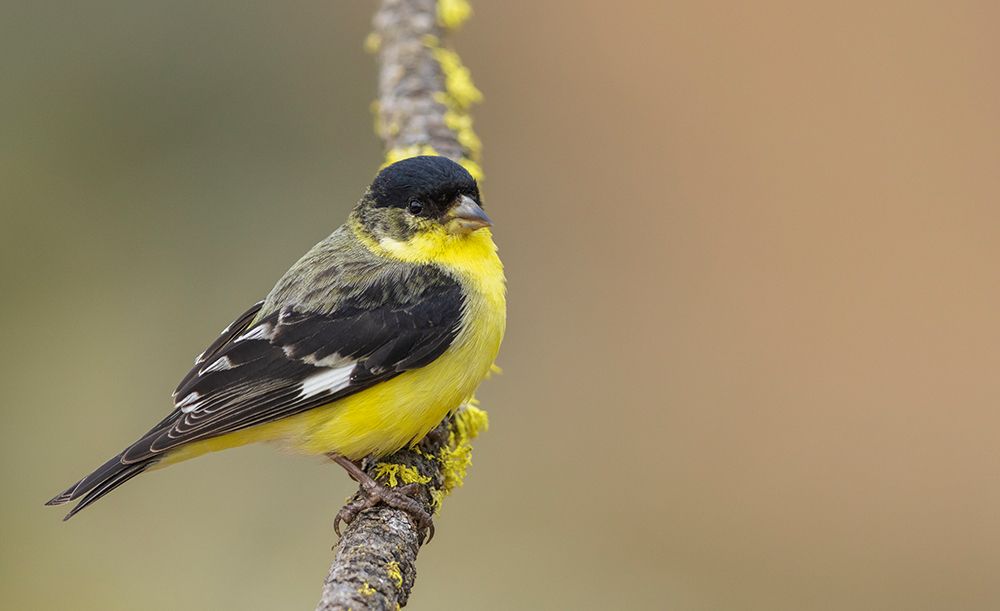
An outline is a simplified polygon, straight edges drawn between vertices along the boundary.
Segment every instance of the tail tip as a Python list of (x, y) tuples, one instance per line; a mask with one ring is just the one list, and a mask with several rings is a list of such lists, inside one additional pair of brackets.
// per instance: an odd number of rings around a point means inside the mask
[(69, 502), (74, 499), (74, 494), (79, 484), (79, 482), (44, 503), (45, 506), (55, 506), (64, 504)]
[(61, 494), (43, 503), (46, 506), (56, 506), (64, 504), (71, 500), (70, 496), (65, 494)]

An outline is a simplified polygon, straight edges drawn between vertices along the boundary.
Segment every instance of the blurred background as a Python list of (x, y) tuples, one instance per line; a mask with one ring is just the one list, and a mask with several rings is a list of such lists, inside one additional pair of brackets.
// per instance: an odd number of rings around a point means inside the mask
[[(994, 2), (731, 3), (475, 2), (475, 17), (452, 39), (487, 98), (474, 115), (485, 146), (485, 196), (510, 278), (509, 332), (499, 361), (506, 372), (480, 389), (492, 429), (479, 440), (467, 485), (445, 504), (434, 543), (422, 551), (411, 609), (955, 610), (1000, 608), (1000, 376), (1000, 171), (1000, 5)], [(375, 94), (375, 60), (361, 50), (375, 3), (306, 0), (241, 2), (4, 1), (0, 26), (0, 245), (3, 416), (0, 598), (10, 609), (312, 609), (331, 556), (333, 516), (353, 487), (339, 467), (258, 447), (229, 451), (141, 477), (66, 524), (42, 503), (135, 438), (168, 411), (170, 390), (210, 339), (306, 250), (341, 223), (382, 160), (368, 107)]]

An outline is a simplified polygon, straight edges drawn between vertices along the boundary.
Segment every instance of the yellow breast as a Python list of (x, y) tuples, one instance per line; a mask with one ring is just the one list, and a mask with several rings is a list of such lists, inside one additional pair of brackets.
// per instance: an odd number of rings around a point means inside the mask
[(506, 315), (505, 286), (502, 266), (488, 228), (464, 237), (429, 236), (424, 242), (395, 243), (383, 241), (379, 246), (396, 258), (416, 263), (432, 262), (443, 267), (455, 276), (462, 285), (465, 293), (465, 308), (459, 334), (445, 353), (427, 366), (411, 371), (359, 393), (303, 414), (305, 426), (296, 446), (300, 450), (310, 453), (336, 452), (351, 458), (387, 454), (422, 438), (450, 412), (466, 401), (489, 372), (498, 352), (505, 328)]
[(352, 459), (388, 454), (422, 438), (448, 414), (469, 398), (491, 369), (505, 331), (506, 310), (504, 273), (489, 230), (482, 229), (468, 236), (456, 237), (438, 235), (405, 243), (382, 242), (368, 246), (388, 257), (415, 263), (435, 263), (450, 272), (463, 287), (465, 303), (460, 331), (450, 347), (430, 365), (410, 371), (358, 393), (300, 414), (225, 435), (185, 445), (172, 452), (158, 466), (164, 466), (208, 452), (265, 440), (279, 441), (292, 450), (309, 454), (338, 453)]

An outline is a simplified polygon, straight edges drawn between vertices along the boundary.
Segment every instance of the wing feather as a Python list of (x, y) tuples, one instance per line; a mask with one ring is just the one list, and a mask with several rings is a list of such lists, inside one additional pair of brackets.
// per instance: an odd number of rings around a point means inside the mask
[(329, 313), (310, 311), (291, 304), (261, 317), (259, 303), (239, 318), (202, 354), (175, 390), (175, 411), (122, 453), (122, 464), (139, 463), (188, 442), (221, 435), (299, 413), (354, 393), (406, 371), (429, 364), (446, 350), (458, 332), (464, 301), (457, 281), (433, 269), (431, 276), (418, 283), (419, 289), (403, 301), (398, 290), (380, 290), (383, 299), (348, 300)]

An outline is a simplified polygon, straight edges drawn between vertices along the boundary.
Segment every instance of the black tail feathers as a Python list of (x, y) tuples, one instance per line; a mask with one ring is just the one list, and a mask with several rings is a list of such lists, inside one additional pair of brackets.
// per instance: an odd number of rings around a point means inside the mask
[(47, 502), (46, 505), (61, 505), (77, 499), (82, 499), (63, 519), (67, 520), (80, 511), (157, 462), (158, 457), (130, 464), (122, 463), (122, 453), (107, 461), (92, 473)]

